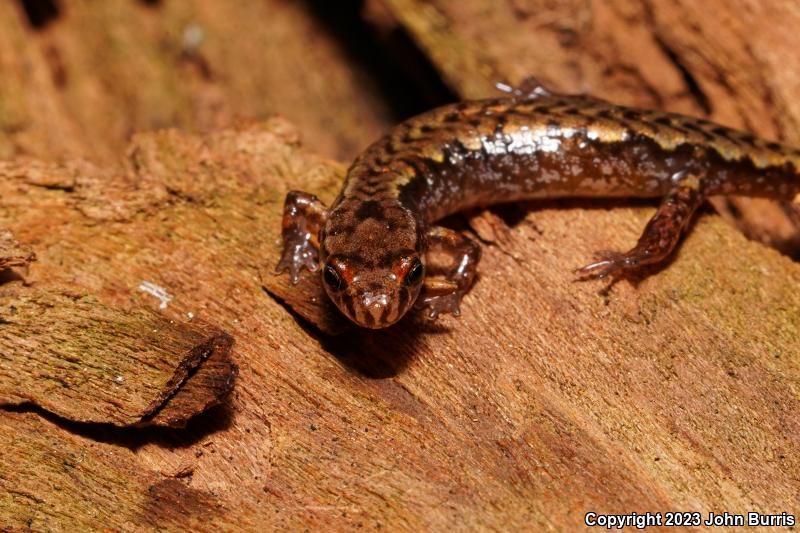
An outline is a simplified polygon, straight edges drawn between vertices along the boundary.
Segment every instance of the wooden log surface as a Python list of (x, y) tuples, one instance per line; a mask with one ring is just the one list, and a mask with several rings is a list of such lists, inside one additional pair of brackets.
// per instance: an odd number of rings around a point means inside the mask
[[(286, 114), (305, 131), (306, 141), (328, 156), (350, 157), (391, 123), (392, 111), (378, 95), (378, 88), (357, 62), (349, 62), (350, 52), (299, 2), (249, 0), (212, 6), (205, 0), (179, 2), (136, 0), (89, 1), (16, 0), (0, 3), (0, 68), (4, 73), (0, 91), (0, 157), (31, 156), (50, 160), (80, 157), (108, 163), (116, 163), (133, 133), (174, 126), (194, 131), (207, 131), (231, 125), (241, 119), (265, 118), (277, 113)], [(30, 4), (40, 27), (33, 27), (21, 5)]]
[[(149, 312), (117, 310), (100, 304), (95, 298), (66, 290), (56, 285), (36, 284), (35, 288), (9, 288), (0, 295), (3, 323), (0, 339), (0, 351), (3, 355), (0, 371), (0, 405), (32, 404), (71, 421), (115, 424), (121, 426), (165, 422), (169, 425), (183, 426), (189, 418), (218, 402), (217, 398), (230, 392), (237, 370), (227, 354), (232, 343), (226, 334), (201, 327), (185, 327)], [(185, 386), (190, 372), (200, 367), (216, 348), (226, 365), (216, 369), (216, 378), (225, 384), (217, 390), (210, 388), (205, 395), (202, 388), (187, 397)], [(154, 417), (165, 404), (171, 404), (172, 415)], [(192, 382), (196, 384), (200, 377), (192, 376)]]
[[(214, 337), (204, 362), (183, 386), (201, 377), (202, 399), (220, 397), (234, 370), (225, 353), (240, 367), (235, 387), (226, 403), (190, 421), (186, 429), (112, 427), (49, 405), (4, 407), (0, 417), (0, 528), (15, 531), (185, 529), (246, 530), (318, 528), (577, 530), (588, 511), (619, 513), (674, 510), (797, 513), (800, 499), (800, 324), (799, 265), (774, 250), (746, 239), (710, 211), (702, 214), (671, 263), (642, 278), (615, 284), (576, 283), (570, 271), (598, 249), (629, 247), (654, 209), (650, 205), (624, 202), (544, 202), (477, 213), (459, 222), (485, 244), (479, 279), (463, 303), (463, 316), (429, 323), (414, 315), (389, 330), (374, 333), (342, 328), (308, 275), (297, 288), (270, 273), (278, 254), (277, 236), (283, 194), (292, 187), (312, 191), (328, 202), (336, 193), (346, 166), (318, 156), (318, 142), (304, 142), (308, 128), (273, 119), (201, 135), (173, 130), (135, 135), (121, 164), (109, 163), (125, 135), (71, 137), (78, 153), (97, 138), (97, 162), (73, 161), (62, 164), (20, 158), (0, 164), (0, 228), (6, 231), (0, 255), (16, 258), (3, 273), (0, 298), (36, 318), (27, 302), (71, 293), (92, 312), (124, 320), (155, 320), (176, 333), (174, 346), (150, 342), (146, 328), (128, 343), (175, 358)], [(619, 37), (610, 28), (631, 29), (642, 7), (664, 14), (664, 3), (603, 2), (600, 14), (581, 12), (582, 1), (567, 15), (551, 4), (511, 2), (515, 18), (494, 20), (502, 11), (474, 11), (435, 1), (423, 5), (394, 1), (370, 6), (378, 20), (391, 14), (424, 44), (426, 34), (437, 38), (428, 55), (458, 92), (470, 97), (490, 88), (496, 74), (481, 67), (476, 54), (506, 49), (520, 71), (495, 69), (509, 78), (534, 71), (560, 88), (603, 94), (603, 82), (620, 101), (644, 83), (635, 69), (603, 70), (602, 65), (619, 65), (620, 50), (652, 48), (630, 60), (654, 77), (667, 76), (676, 99), (654, 100), (657, 106), (699, 105), (682, 84), (683, 74), (645, 65), (664, 53), (647, 38), (669, 29), (671, 48), (711, 55), (708, 32), (695, 42), (679, 33), (697, 13), (690, 4), (674, 3), (677, 16)], [(737, 94), (711, 94), (712, 115), (728, 108), (789, 124), (794, 111), (764, 97), (759, 84), (774, 77), (761, 63), (743, 68), (760, 72), (752, 102)], [(30, 349), (30, 338), (12, 331), (19, 323), (4, 305), (0, 319), (2, 365)], [(750, 42), (791, 55), (794, 36), (775, 42), (773, 26), (757, 25), (746, 34)], [(591, 49), (570, 47), (562, 23), (604, 29)], [(730, 25), (741, 19), (741, 5), (717, 4), (717, 16)], [(53, 160), (73, 153), (57, 144), (32, 155)], [(578, 64), (596, 73), (581, 84), (564, 74)], [(78, 396), (80, 382), (69, 372), (59, 397)], [(503, 40), (515, 34), (541, 45), (526, 52)], [(60, 304), (46, 311), (79, 322), (83, 316)], [(76, 31), (54, 23), (41, 40)], [(0, 391), (19, 378), (0, 366)], [(175, 419), (168, 402), (157, 414), (166, 423)], [(576, 56), (554, 62), (559, 45)], [(121, 120), (111, 104), (99, 116)], [(56, 353), (67, 343), (41, 340)], [(792, 79), (781, 79), (776, 88), (791, 91)], [(11, 133), (18, 145), (29, 130)], [(536, 28), (554, 32), (548, 42)]]
[(0, 269), (4, 270), (14, 267), (25, 267), (35, 259), (35, 254), (30, 248), (20, 244), (9, 230), (0, 230)]

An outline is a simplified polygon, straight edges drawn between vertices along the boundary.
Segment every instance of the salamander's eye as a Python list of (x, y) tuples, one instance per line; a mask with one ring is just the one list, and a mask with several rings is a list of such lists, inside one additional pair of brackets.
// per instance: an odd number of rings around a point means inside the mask
[(424, 267), (419, 259), (415, 259), (414, 263), (410, 269), (404, 279), (404, 284), (408, 286), (412, 286), (416, 285), (421, 282), (424, 276)]
[(339, 291), (343, 289), (345, 285), (345, 283), (341, 276), (337, 271), (336, 268), (328, 264), (324, 269), (323, 274), (323, 279), (325, 283), (331, 290), (335, 291)]

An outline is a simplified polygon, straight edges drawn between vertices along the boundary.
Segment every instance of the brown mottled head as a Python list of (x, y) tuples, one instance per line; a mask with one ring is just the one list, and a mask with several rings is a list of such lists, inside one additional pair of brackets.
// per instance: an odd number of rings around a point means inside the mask
[(410, 211), (394, 199), (368, 200), (343, 198), (332, 208), (322, 234), (321, 257), (322, 262), (321, 277), (327, 294), (343, 313), (360, 326), (376, 329), (386, 327), (398, 321), (413, 305), (420, 292), (425, 275), (424, 258), (424, 240), (419, 223)]

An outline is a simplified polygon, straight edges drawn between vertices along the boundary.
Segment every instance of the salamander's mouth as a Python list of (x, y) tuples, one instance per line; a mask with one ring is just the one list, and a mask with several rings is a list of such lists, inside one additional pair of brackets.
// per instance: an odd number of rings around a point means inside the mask
[(331, 298), (343, 314), (360, 327), (371, 329), (380, 329), (388, 327), (398, 322), (406, 313), (410, 306), (412, 294), (402, 290), (366, 291), (361, 291), (342, 294), (330, 294)]

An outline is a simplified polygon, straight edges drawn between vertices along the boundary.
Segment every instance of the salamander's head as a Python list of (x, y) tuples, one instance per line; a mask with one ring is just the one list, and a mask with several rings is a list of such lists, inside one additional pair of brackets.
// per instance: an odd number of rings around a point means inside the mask
[(326, 292), (341, 312), (360, 326), (374, 329), (383, 328), (395, 323), (412, 307), (420, 292), (425, 276), (423, 251), (424, 241), (420, 234), (420, 224), (409, 211), (396, 203), (344, 200), (331, 211), (322, 233), (321, 254), (322, 261), (321, 276)]

